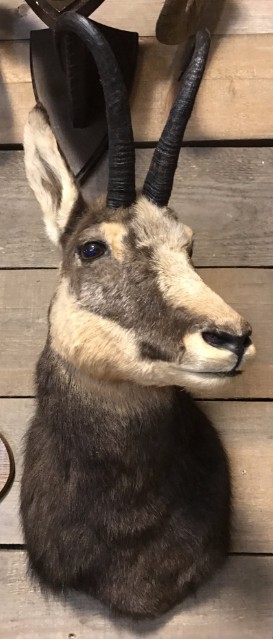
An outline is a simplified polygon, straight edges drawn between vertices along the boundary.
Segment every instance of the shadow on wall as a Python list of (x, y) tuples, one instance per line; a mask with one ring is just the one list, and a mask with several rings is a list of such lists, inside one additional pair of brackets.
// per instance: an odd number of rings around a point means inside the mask
[[(194, 34), (198, 29), (208, 28), (212, 35), (216, 30), (227, 4), (226, 0), (165, 0), (165, 2), (157, 22), (156, 33), (158, 40), (164, 44), (178, 44)], [(227, 11), (225, 15), (225, 33), (227, 33), (229, 28), (230, 23), (234, 23), (240, 11), (237, 0), (229, 0)]]
[(3, 2), (1, 2), (0, 13), (0, 40), (19, 39), (27, 39), (30, 30), (40, 28), (44, 25), (37, 17), (28, 5), (24, 2), (19, 0), (11, 8), (9, 5), (9, 0), (5, 0), (6, 6), (2, 6)]
[(112, 627), (113, 638), (120, 637), (128, 639), (156, 637), (160, 638), (164, 636), (175, 637), (185, 636), (202, 637), (202, 628), (210, 628), (211, 636), (217, 636), (220, 628), (225, 637), (232, 635), (235, 627), (238, 634), (254, 637), (260, 625), (265, 628), (265, 619), (268, 614), (268, 622), (270, 626), (271, 595), (273, 587), (272, 563), (268, 557), (242, 556), (231, 556), (225, 565), (208, 584), (200, 589), (195, 596), (186, 599), (184, 603), (178, 606), (166, 615), (158, 619), (135, 622), (124, 618), (119, 618), (110, 613), (104, 606), (86, 596), (71, 593), (65, 600), (77, 619), (88, 627), (94, 632), (95, 626), (101, 630), (105, 624), (108, 628), (109, 636)]

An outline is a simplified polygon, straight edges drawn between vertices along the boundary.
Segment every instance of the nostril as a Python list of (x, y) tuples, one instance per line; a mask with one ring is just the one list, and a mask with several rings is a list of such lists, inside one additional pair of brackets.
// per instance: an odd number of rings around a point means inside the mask
[(250, 337), (250, 331), (240, 336), (233, 335), (229, 333), (221, 331), (215, 332), (203, 331), (202, 336), (205, 342), (214, 347), (228, 350), (232, 352), (239, 356), (242, 356), (245, 349), (249, 347), (252, 343)]
[(221, 333), (206, 332), (202, 332), (202, 336), (205, 342), (214, 347), (219, 348), (223, 348), (223, 338), (221, 337)]

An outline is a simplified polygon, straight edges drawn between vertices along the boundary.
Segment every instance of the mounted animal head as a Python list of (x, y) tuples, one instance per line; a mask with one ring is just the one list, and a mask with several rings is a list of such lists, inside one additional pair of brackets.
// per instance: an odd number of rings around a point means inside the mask
[(49, 237), (63, 249), (60, 280), (51, 305), (49, 320), (49, 334), (51, 346), (63, 359), (94, 378), (115, 381), (132, 381), (142, 385), (166, 386), (175, 385), (191, 389), (205, 387), (235, 374), (254, 353), (250, 325), (205, 284), (195, 271), (191, 262), (192, 232), (168, 206), (169, 199), (183, 135), (203, 73), (209, 48), (208, 32), (198, 34), (192, 58), (183, 80), (182, 86), (154, 154), (142, 192), (136, 196), (134, 147), (128, 100), (117, 64), (108, 45), (92, 23), (78, 16), (76, 21), (68, 13), (62, 20), (61, 27), (82, 37), (94, 56), (103, 83), (109, 128), (109, 179), (107, 195), (104, 201), (88, 204), (84, 202), (75, 180), (59, 150), (47, 116), (42, 107), (38, 106), (31, 112), (25, 131), (25, 160), (28, 179), (42, 209)]

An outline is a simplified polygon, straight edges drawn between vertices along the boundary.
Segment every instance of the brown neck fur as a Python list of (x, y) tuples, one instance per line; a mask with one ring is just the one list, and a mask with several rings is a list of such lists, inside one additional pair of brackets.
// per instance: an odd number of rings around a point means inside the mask
[[(159, 432), (161, 419), (163, 418), (162, 426), (164, 430), (164, 416), (172, 419), (179, 395), (179, 405), (184, 395), (187, 402), (191, 401), (187, 395), (174, 387), (147, 387), (128, 382), (109, 382), (98, 380), (76, 369), (73, 365), (68, 363), (52, 350), (48, 341), (39, 361), (37, 369), (38, 403), (42, 411), (47, 413), (47, 419), (55, 421), (56, 405), (58, 409), (58, 427), (63, 428), (63, 424), (71, 430), (72, 439), (76, 437), (78, 447), (80, 437), (85, 429), (85, 435), (92, 433), (92, 444), (97, 430), (101, 441), (102, 430), (105, 436), (108, 429), (115, 432), (116, 437), (120, 429), (124, 438), (124, 429), (127, 429), (128, 441), (131, 446), (130, 435), (136, 429), (145, 438), (144, 429), (141, 433), (144, 424), (146, 431), (154, 428)], [(107, 435), (103, 444), (107, 444)]]

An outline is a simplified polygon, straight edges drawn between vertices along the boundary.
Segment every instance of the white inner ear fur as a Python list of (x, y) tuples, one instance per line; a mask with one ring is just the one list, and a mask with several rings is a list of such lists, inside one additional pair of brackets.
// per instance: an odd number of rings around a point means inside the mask
[(208, 316), (210, 320), (220, 325), (228, 322), (240, 333), (242, 317), (217, 294), (209, 288), (191, 266), (185, 253), (172, 250), (168, 243), (164, 245), (158, 245), (154, 253), (154, 259), (158, 275), (157, 281), (161, 292), (164, 298), (175, 308), (184, 307), (190, 312), (194, 313), (198, 316), (202, 315)]
[[(30, 112), (24, 132), (25, 168), (29, 183), (42, 209), (47, 232), (51, 240), (56, 244), (67, 223), (69, 216), (78, 197), (78, 190), (72, 175), (58, 148), (57, 143), (43, 110), (37, 106)], [(52, 174), (52, 180), (49, 179)]]

